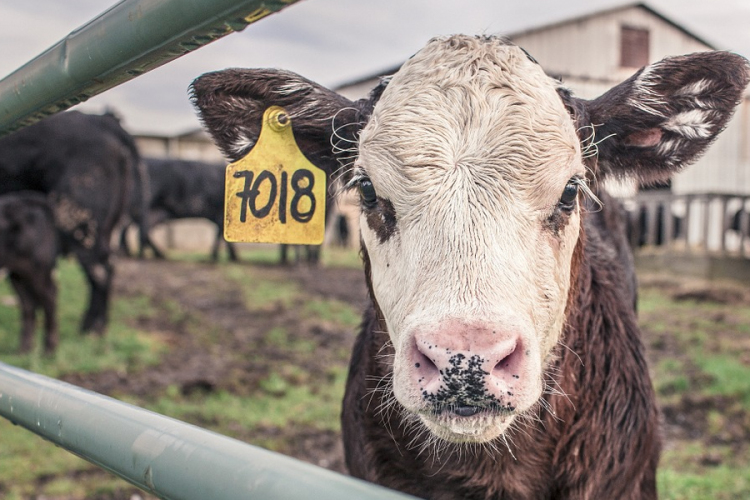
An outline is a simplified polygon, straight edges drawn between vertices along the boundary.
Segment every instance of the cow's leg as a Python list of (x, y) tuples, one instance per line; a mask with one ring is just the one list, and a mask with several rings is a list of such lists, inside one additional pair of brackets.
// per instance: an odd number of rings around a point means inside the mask
[(119, 242), (119, 247), (121, 254), (126, 255), (124, 256), (130, 257), (132, 254), (130, 247), (127, 241), (127, 234), (130, 224), (125, 224), (121, 229), (120, 233)]
[(51, 268), (40, 281), (41, 289), (36, 291), (40, 303), (45, 313), (45, 338), (44, 349), (47, 354), (53, 353), (56, 349), (59, 343), (59, 334), (56, 314), (57, 294), (57, 287), (52, 275)]
[(33, 346), (35, 328), (35, 317), (36, 303), (33, 292), (24, 278), (12, 271), (9, 275), (11, 283), (19, 298), (21, 317), (21, 328), (20, 351), (24, 353), (30, 352)]
[(149, 234), (139, 231), (139, 258), (143, 259), (145, 254), (145, 249), (150, 247), (154, 255), (154, 258), (159, 259), (165, 259), (165, 255), (158, 247), (150, 238)]
[(230, 261), (234, 262), (238, 262), (239, 259), (237, 253), (234, 243), (230, 242), (226, 242), (227, 252), (229, 256)]
[(81, 329), (83, 333), (93, 332), (100, 335), (104, 333), (107, 322), (109, 298), (113, 278), (114, 270), (109, 258), (109, 253), (101, 249), (87, 249), (77, 248), (76, 255), (86, 275), (90, 288), (90, 297), (89, 306), (82, 322)]
[(150, 239), (150, 229), (163, 222), (169, 220), (168, 214), (165, 212), (160, 210), (158, 211), (152, 211), (141, 221), (139, 221), (139, 241), (142, 254), (139, 256), (142, 258), (146, 247), (151, 248), (155, 259), (166, 259), (165, 253)]
[(319, 264), (320, 260), (321, 246), (319, 245), (306, 245), (307, 253), (307, 260), (308, 264), (315, 266)]
[(219, 250), (222, 239), (223, 239), (222, 234), (222, 229), (221, 225), (217, 225), (217, 233), (212, 246), (211, 255), (211, 260), (216, 263), (219, 259)]
[(280, 264), (283, 265), (287, 265), (288, 263), (288, 249), (289, 245), (285, 244), (281, 244), (280, 247)]
[[(219, 219), (218, 221), (214, 221), (217, 226), (217, 233), (212, 252), (212, 259), (215, 263), (218, 259), (218, 254), (220, 246), (222, 241), (225, 241), (223, 235), (223, 219)], [(230, 261), (237, 262), (238, 258), (234, 244), (232, 242), (226, 241), (227, 253)]]

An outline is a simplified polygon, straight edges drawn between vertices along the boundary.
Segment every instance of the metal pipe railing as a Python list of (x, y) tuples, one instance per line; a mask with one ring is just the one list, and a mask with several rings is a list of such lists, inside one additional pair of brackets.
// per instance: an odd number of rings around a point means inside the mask
[(243, 29), (248, 25), (297, 1), (287, 0), (124, 0), (77, 30), (17, 70), (0, 81), (0, 136), (39, 120), (48, 115), (65, 109), (170, 61), (226, 35)]
[(255, 499), (271, 500), (308, 499), (344, 500), (359, 499), (405, 499), (414, 498), (375, 485), (339, 474), (172, 419), (63, 382), (0, 363), (0, 415), (145, 490), (161, 498), (190, 500)]

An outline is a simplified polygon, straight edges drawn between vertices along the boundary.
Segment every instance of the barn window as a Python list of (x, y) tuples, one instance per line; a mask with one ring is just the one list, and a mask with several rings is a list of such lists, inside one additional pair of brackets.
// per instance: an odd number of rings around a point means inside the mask
[(621, 52), (620, 67), (639, 68), (649, 63), (649, 31), (645, 29), (621, 26)]

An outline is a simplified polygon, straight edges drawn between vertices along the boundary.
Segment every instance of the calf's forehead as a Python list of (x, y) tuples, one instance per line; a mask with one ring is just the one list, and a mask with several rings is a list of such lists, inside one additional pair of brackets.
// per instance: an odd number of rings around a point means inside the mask
[(360, 164), (385, 191), (422, 190), (428, 188), (430, 182), (443, 182), (442, 177), (462, 168), (498, 189), (503, 192), (525, 190), (537, 197), (540, 205), (553, 201), (568, 178), (581, 168), (580, 149), (572, 121), (557, 93), (556, 84), (524, 51), (499, 39), (475, 37), (452, 37), (433, 41), (406, 63), (393, 78), (384, 92), (360, 138)]

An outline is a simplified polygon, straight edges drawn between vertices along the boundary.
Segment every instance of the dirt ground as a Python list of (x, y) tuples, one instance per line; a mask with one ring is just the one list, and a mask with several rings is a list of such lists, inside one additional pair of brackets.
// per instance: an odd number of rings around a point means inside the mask
[[(239, 395), (252, 394), (267, 375), (280, 365), (296, 366), (303, 365), (306, 371), (305, 382), (313, 386), (330, 382), (330, 367), (334, 364), (342, 365), (342, 351), (349, 353), (356, 332), (326, 321), (307, 321), (300, 318), (301, 298), (286, 304), (279, 300), (258, 309), (244, 302), (240, 284), (225, 277), (222, 268), (209, 263), (121, 259), (117, 264), (115, 296), (149, 295), (159, 310), (169, 311), (179, 306), (181, 313), (149, 315), (136, 319), (139, 328), (161, 337), (170, 347), (159, 364), (146, 370), (126, 374), (110, 371), (91, 374), (73, 374), (63, 378), (68, 382), (108, 395), (131, 394), (143, 398), (158, 394), (168, 387), (178, 386), (182, 392), (224, 390)], [(360, 310), (366, 299), (366, 290), (361, 269), (294, 266), (253, 266), (253, 275), (266, 280), (294, 282), (311, 297), (337, 299)], [(250, 441), (261, 441), (265, 438), (281, 439), (290, 444), (283, 453), (344, 473), (343, 449), (338, 435), (329, 431), (269, 428), (245, 437), (240, 430), (236, 437)], [(314, 339), (317, 347), (313, 355), (291, 351), (266, 340), (267, 333), (277, 326), (290, 332), (290, 343), (305, 339)]]
[[(140, 328), (158, 335), (170, 346), (161, 363), (150, 369), (128, 374), (110, 372), (70, 375), (65, 380), (105, 394), (133, 394), (146, 398), (171, 386), (178, 386), (183, 394), (221, 389), (240, 395), (252, 394), (272, 365), (304, 363), (313, 384), (329, 382), (331, 363), (341, 364), (341, 350), (350, 351), (355, 332), (329, 322), (307, 321), (298, 312), (302, 304), (294, 301), (286, 304), (279, 300), (269, 306), (252, 308), (244, 301), (240, 283), (227, 279), (221, 266), (189, 262), (120, 260), (117, 264), (115, 295), (120, 296), (149, 295), (157, 306), (169, 310), (179, 304), (182, 314), (157, 314), (136, 319)], [(688, 392), (661, 405), (666, 450), (675, 448), (681, 441), (702, 442), (706, 444), (727, 443), (740, 455), (750, 451), (750, 414), (730, 398)], [(254, 265), (252, 273), (265, 279), (295, 282), (312, 296), (335, 298), (360, 310), (367, 297), (361, 269), (321, 267)], [(282, 437), (289, 444), (283, 453), (344, 473), (343, 450), (337, 433), (306, 428), (288, 429), (268, 428), (260, 431), (270, 438)], [(750, 305), (750, 290), (733, 287), (705, 287), (677, 280), (648, 277), (641, 280), (642, 284), (674, 299), (729, 305)], [(644, 337), (652, 367), (666, 356), (684, 361), (688, 376), (696, 387), (706, 382), (699, 370), (694, 369), (681, 341), (674, 338), (673, 332), (644, 328)], [(318, 346), (313, 356), (301, 354), (267, 342), (266, 333), (275, 327), (283, 327), (292, 334), (291, 341), (314, 337)], [(722, 311), (713, 320), (726, 323), (726, 339), (744, 342), (745, 357), (741, 362), (750, 366), (750, 346), (747, 339), (732, 331), (732, 312)], [(712, 409), (728, 415), (720, 433), (711, 432), (708, 420)], [(720, 464), (723, 458), (710, 452), (699, 458), (703, 466)], [(659, 318), (666, 323), (678, 322), (685, 313), (677, 311), (674, 318)], [(253, 436), (244, 436), (240, 430), (237, 437), (250, 439), (264, 438), (255, 429)]]

